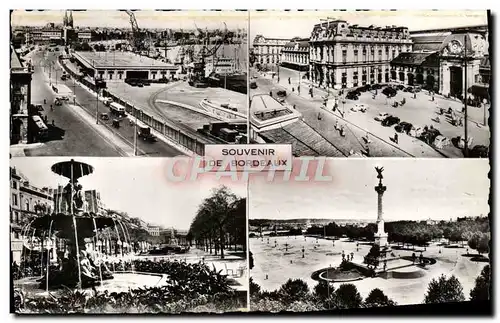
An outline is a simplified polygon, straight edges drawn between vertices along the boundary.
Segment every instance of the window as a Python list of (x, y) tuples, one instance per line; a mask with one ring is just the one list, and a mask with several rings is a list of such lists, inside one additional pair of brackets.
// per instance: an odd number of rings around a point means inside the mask
[(359, 60), (359, 56), (357, 55), (359, 55), (358, 50), (354, 50), (355, 63), (356, 62), (360, 61)]
[(30, 202), (28, 201), (26, 201), (25, 208), (26, 211), (30, 211)]
[(13, 189), (17, 189), (17, 183), (14, 179), (14, 181), (12, 181), (12, 187)]
[(396, 50), (392, 50), (392, 58), (393, 60), (396, 56)]
[(357, 71), (353, 73), (353, 86), (356, 87), (358, 86), (358, 73)]
[(347, 73), (343, 72), (345, 73), (342, 73), (342, 88), (346, 88), (347, 86)]
[(17, 194), (12, 194), (12, 203), (15, 207), (16, 206), (18, 205)]
[(342, 50), (342, 61), (345, 65), (347, 61), (347, 50)]
[(374, 55), (375, 55), (375, 51), (373, 47), (371, 50), (371, 56), (372, 60), (375, 60)]
[(378, 51), (378, 60), (382, 60), (382, 51), (380, 48)]

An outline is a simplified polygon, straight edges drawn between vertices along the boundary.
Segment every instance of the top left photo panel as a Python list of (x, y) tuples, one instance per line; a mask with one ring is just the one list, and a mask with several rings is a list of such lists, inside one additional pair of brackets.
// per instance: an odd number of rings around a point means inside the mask
[(248, 69), (248, 11), (161, 11), (129, 10), (13, 10), (11, 14), (10, 49), (10, 157), (31, 156), (165, 157), (204, 155), (206, 144), (246, 144), (248, 127), (247, 73)]

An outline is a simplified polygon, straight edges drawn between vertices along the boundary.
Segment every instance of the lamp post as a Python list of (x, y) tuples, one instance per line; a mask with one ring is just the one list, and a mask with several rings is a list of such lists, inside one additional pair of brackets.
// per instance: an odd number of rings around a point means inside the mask
[(468, 34), (464, 35), (464, 70), (465, 68), (464, 75), (464, 117), (465, 121), (464, 126), (464, 157), (468, 157), (468, 113), (467, 104), (467, 35)]
[(99, 103), (98, 105), (99, 99), (99, 87), (98, 80), (95, 78), (94, 77), (94, 81), (96, 88), (96, 120), (96, 124), (99, 124), (99, 117), (98, 119), (99, 113)]

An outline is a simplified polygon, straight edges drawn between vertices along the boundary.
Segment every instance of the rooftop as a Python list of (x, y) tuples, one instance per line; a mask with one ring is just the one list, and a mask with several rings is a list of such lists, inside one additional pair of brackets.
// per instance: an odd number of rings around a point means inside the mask
[(25, 68), (20, 59), (17, 53), (14, 49), (15, 48), (11, 47), (11, 61), (10, 59), (11, 65), (11, 70), (17, 70), (24, 69)]
[(438, 59), (437, 58), (435, 54), (434, 56), (435, 53), (426, 53), (406, 52), (401, 52), (396, 58), (391, 61), (391, 64), (410, 65), (414, 65), (419, 66), (426, 62), (430, 65), (437, 62), (432, 60), (434, 58)]
[(153, 68), (178, 69), (173, 64), (169, 64), (136, 54), (128, 52), (113, 51), (115, 52), (75, 52), (73, 55), (89, 68), (109, 68), (113, 67), (120, 68), (128, 68), (132, 67), (139, 68)]

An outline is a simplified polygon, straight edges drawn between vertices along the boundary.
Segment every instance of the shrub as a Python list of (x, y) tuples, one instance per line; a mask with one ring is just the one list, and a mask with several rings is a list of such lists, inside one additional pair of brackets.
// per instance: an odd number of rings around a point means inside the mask
[(429, 283), (427, 293), (425, 296), (424, 302), (425, 304), (434, 303), (457, 302), (464, 301), (465, 299), (462, 286), (456, 277), (452, 275), (448, 280), (445, 275), (441, 275), (438, 279), (434, 279)]
[(335, 307), (337, 308), (344, 309), (357, 308), (361, 307), (363, 300), (355, 285), (351, 284), (341, 284), (335, 292), (334, 297)]
[(486, 265), (483, 269), (480, 274), (476, 279), (475, 283), (475, 287), (470, 291), (470, 297), (472, 301), (479, 301), (490, 300), (490, 266)]
[(307, 283), (300, 279), (294, 279), (296, 280), (289, 279), (286, 283), (281, 286), (278, 292), (283, 298), (282, 299), (290, 303), (296, 301), (305, 299), (309, 297), (309, 289)]
[(365, 305), (368, 307), (378, 307), (395, 306), (396, 304), (395, 302), (391, 300), (384, 294), (382, 290), (376, 288), (372, 290), (368, 296), (365, 301)]

